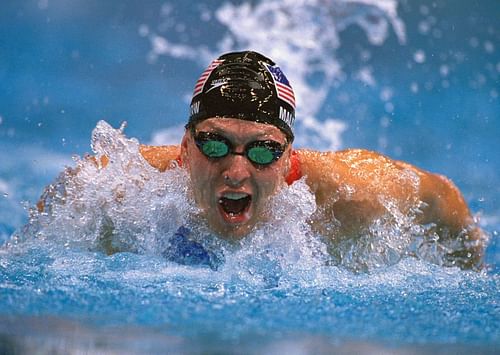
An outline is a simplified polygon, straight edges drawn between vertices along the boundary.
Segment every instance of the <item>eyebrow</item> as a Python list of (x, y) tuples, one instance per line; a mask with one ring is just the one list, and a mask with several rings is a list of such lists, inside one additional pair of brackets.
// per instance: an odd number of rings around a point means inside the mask
[[(249, 134), (245, 135), (245, 139), (246, 143), (258, 140), (264, 140), (262, 141), (270, 140), (275, 141), (281, 144), (286, 144), (286, 140), (282, 143), (280, 139), (274, 138), (270, 138), (266, 137), (269, 133), (264, 132), (260, 131), (261, 132), (254, 132), (253, 134)], [(211, 133), (218, 134), (232, 141), (236, 138), (235, 136), (221, 127), (212, 127), (199, 130), (196, 131), (200, 132), (207, 132)]]

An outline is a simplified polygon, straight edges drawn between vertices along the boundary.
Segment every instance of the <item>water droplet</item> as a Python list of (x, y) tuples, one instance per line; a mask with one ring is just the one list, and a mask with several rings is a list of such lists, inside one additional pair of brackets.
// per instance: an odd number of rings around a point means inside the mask
[(479, 45), (479, 40), (475, 37), (471, 37), (469, 41), (469, 45), (473, 48), (477, 48)]
[(495, 48), (492, 42), (488, 41), (485, 41), (484, 44), (484, 48), (487, 53), (493, 53), (495, 49)]
[(380, 125), (385, 128), (387, 128), (390, 124), (390, 118), (386, 116), (383, 116), (380, 120)]
[(386, 112), (388, 113), (392, 113), (394, 110), (394, 104), (390, 103), (392, 102), (387, 102), (384, 106)]
[(393, 96), (393, 90), (390, 88), (383, 88), (380, 93), (380, 98), (384, 101), (389, 101)]
[(449, 67), (446, 65), (441, 65), (440, 68), (440, 72), (441, 76), (445, 77), (448, 76), (449, 72)]
[(39, 0), (38, 3), (38, 7), (40, 10), (44, 10), (48, 8), (49, 2), (48, 0)]
[(200, 15), (200, 19), (205, 22), (207, 22), (211, 20), (212, 16), (213, 15), (209, 12), (211, 11), (206, 10), (204, 12), (203, 10), (201, 14)]
[(442, 38), (443, 32), (439, 29), (435, 28), (437, 29), (434, 29), (432, 33), (434, 37), (434, 38), (438, 39)]
[(421, 5), (419, 11), (420, 9), (420, 14), (424, 15), (428, 15), (430, 11), (429, 12), (429, 8), (425, 5)]
[(430, 24), (428, 22), (424, 21), (423, 21), (418, 24), (419, 31), (422, 35), (427, 34), (430, 30)]
[(413, 57), (415, 62), (420, 63), (420, 64), (425, 62), (426, 58), (425, 52), (422, 50), (417, 50), (414, 54), (414, 56)]
[(121, 124), (119, 129), (120, 133), (123, 133), (125, 129), (127, 126), (127, 121), (123, 121)]
[(146, 37), (149, 33), (149, 27), (147, 25), (143, 24), (142, 23), (139, 27), (138, 31), (140, 36), (142, 37)]

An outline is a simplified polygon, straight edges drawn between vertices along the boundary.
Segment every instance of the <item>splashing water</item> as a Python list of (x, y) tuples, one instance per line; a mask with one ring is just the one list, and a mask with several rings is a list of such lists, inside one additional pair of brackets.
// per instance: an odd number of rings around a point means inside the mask
[[(64, 246), (68, 248), (110, 253), (127, 252), (158, 256), (163, 254), (180, 227), (190, 231), (191, 239), (223, 260), (222, 273), (275, 288), (282, 282), (294, 282), (309, 284), (329, 273), (329, 264), (339, 265), (356, 271), (368, 271), (398, 263), (404, 256), (411, 255), (442, 265), (449, 249), (437, 242), (439, 238), (430, 227), (420, 226), (414, 221), (419, 212), (420, 200), (409, 201), (414, 207), (408, 212), (403, 212), (397, 202), (382, 194), (377, 198), (386, 212), (361, 234), (329, 241), (312, 231), (309, 222), (318, 213), (314, 197), (303, 179), (282, 190), (268, 202), (268, 219), (261, 222), (243, 241), (231, 243), (216, 235), (208, 227), (201, 212), (194, 202), (185, 169), (179, 168), (174, 161), (172, 167), (163, 173), (155, 169), (140, 154), (138, 140), (126, 138), (123, 132), (124, 126), (116, 130), (101, 120), (92, 133), (92, 147), (95, 157), (75, 158), (76, 166), (65, 170), (54, 183), (46, 189), (37, 210), (33, 210), (28, 224), (9, 242), (9, 246), (46, 242)], [(389, 178), (401, 180), (401, 185), (417, 191), (419, 184), (418, 177), (409, 171), (403, 171)], [(335, 193), (348, 199), (354, 189), (346, 183)], [(332, 227), (339, 223), (333, 215)], [(365, 175), (367, 181), (376, 181)], [(415, 192), (407, 196), (417, 196)], [(428, 247), (432, 241), (434, 248)]]
[[(117, 131), (101, 120), (92, 134), (92, 148), (97, 157), (75, 158), (76, 168), (67, 168), (58, 178), (56, 182), (48, 187), (42, 197), (44, 212), (32, 211), (30, 222), (22, 234), (18, 234), (16, 240), (25, 238), (27, 230), (38, 239), (57, 242), (72, 247), (78, 245), (85, 249), (95, 250), (104, 249), (103, 243), (112, 243), (108, 246), (113, 250), (142, 252), (151, 252), (157, 249), (157, 236), (173, 234), (176, 228), (185, 223), (185, 217), (192, 213), (194, 204), (187, 198), (184, 170), (174, 169), (161, 173), (149, 165), (139, 153), (139, 142), (135, 139), (128, 139), (122, 134), (123, 127)], [(109, 163), (103, 169), (101, 157), (109, 157)]]

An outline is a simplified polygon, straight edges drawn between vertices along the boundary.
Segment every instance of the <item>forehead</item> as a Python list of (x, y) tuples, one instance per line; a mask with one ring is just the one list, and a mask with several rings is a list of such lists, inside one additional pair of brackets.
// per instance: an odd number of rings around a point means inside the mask
[(196, 130), (206, 130), (224, 134), (228, 136), (244, 140), (245, 138), (264, 139), (273, 139), (281, 142), (285, 142), (286, 138), (285, 134), (278, 128), (269, 124), (261, 123), (233, 118), (210, 118), (201, 122), (196, 125)]

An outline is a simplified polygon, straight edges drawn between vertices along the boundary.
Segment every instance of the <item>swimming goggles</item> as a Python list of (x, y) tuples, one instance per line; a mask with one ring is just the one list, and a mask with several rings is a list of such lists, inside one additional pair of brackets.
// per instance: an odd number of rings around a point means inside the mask
[(229, 154), (246, 156), (249, 161), (258, 166), (267, 166), (278, 160), (282, 155), (286, 147), (287, 146), (271, 140), (258, 140), (248, 143), (245, 147), (243, 152), (235, 152), (233, 144), (226, 138), (219, 134), (211, 132), (197, 132), (192, 131), (195, 143), (202, 154), (211, 159), (221, 159)]

